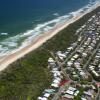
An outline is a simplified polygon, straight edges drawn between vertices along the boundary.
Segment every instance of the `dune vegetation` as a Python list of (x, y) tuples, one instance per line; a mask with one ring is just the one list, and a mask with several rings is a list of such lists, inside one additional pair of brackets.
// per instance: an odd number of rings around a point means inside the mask
[(82, 25), (93, 15), (97, 12), (99, 11), (100, 7), (90, 13), (86, 15), (79, 20), (70, 25), (66, 28), (61, 31), (55, 36), (53, 38), (49, 40), (36, 50), (31, 52), (22, 58), (21, 58), (7, 67), (5, 70), (0, 73), (0, 100), (36, 100), (37, 97), (42, 94), (42, 91), (46, 88), (50, 86), (52, 80), (52, 76), (47, 66), (48, 65), (47, 61), (50, 56), (49, 50), (55, 52), (58, 50), (66, 50), (69, 44), (77, 39), (77, 35), (75, 35), (76, 30)]

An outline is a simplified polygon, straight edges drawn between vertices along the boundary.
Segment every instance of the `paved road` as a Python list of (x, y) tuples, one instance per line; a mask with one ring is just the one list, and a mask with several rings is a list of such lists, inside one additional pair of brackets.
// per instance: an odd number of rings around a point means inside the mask
[(81, 41), (80, 45), (78, 45), (74, 51), (69, 55), (71, 56), (68, 56), (62, 64), (63, 65), (71, 58), (82, 45), (86, 39), (86, 35), (82, 41)]
[[(58, 67), (60, 67), (64, 75), (67, 79), (72, 80), (68, 77), (70, 76), (67, 76), (66, 72), (66, 68), (63, 68), (63, 64), (65, 64), (69, 58), (70, 59), (73, 55), (74, 54), (75, 54), (78, 49), (79, 49), (86, 39), (86, 35), (82, 41), (81, 41), (80, 45), (78, 45), (76, 49), (75, 49), (73, 53), (72, 51), (72, 53), (63, 63), (59, 62), (58, 57), (55, 57), (54, 53), (50, 51), (51, 54), (54, 59), (57, 63)], [(52, 100), (58, 100), (59, 96), (61, 93), (61, 92), (65, 87), (66, 86), (61, 86), (63, 87), (60, 87), (59, 91), (56, 93)]]
[[(92, 60), (93, 56), (95, 55), (97, 51), (100, 47), (100, 43), (99, 43), (96, 48), (92, 53), (92, 54), (89, 58), (87, 62), (83, 67), (86, 71), (86, 68), (91, 60)], [(99, 40), (99, 42), (100, 42), (100, 41)]]
[[(67, 69), (62, 67), (70, 58), (71, 58), (82, 45), (87, 38), (86, 35), (82, 41), (81, 41), (80, 45), (78, 45), (74, 51), (69, 55), (63, 63), (59, 62), (58, 58), (56, 57), (55, 56), (52, 51), (51, 54), (57, 63), (59, 67), (61, 67), (61, 69), (65, 76), (67, 76), (66, 70)], [(89, 58), (85, 65), (82, 67), (85, 69), (86, 71), (86, 69), (93, 57), (96, 53), (100, 46), (100, 43), (99, 43), (96, 48), (92, 53), (92, 54)], [(59, 94), (60, 96), (61, 92), (65, 87), (66, 86), (61, 86), (63, 87), (60, 87), (59, 91), (56, 93), (52, 100), (58, 100), (59, 98)], [(95, 100), (97, 100), (98, 95), (99, 97), (100, 90), (99, 88), (99, 91), (95, 98)], [(71, 79), (69, 77), (66, 78)], [(100, 42), (100, 41), (99, 40), (99, 42)]]
[(59, 91), (56, 93), (52, 100), (58, 100), (61, 93), (61, 91), (66, 87), (60, 87)]
[(62, 85), (59, 90), (55, 95), (52, 100), (59, 100), (59, 97), (61, 93), (61, 91), (68, 87), (69, 84), (66, 83), (63, 87)]
[[(96, 53), (100, 46), (100, 42), (97, 46), (97, 47), (93, 52), (92, 54), (89, 58), (89, 59), (83, 67), (85, 70), (86, 68), (90, 62), (93, 57)], [(66, 87), (62, 86), (64, 87), (60, 87), (59, 91), (57, 92), (52, 100), (58, 100), (59, 96), (61, 93), (61, 91)], [(60, 62), (59, 62), (57, 58), (54, 60), (56, 60), (60, 68), (62, 66)], [(66, 76), (67, 76), (66, 72), (66, 68), (64, 69), (62, 69), (62, 71), (65, 75)], [(80, 48), (79, 47), (84, 43), (82, 41), (80, 45), (76, 50)], [(54, 56), (53, 52), (52, 55)], [(82, 40), (85, 41), (85, 40), (86, 39)], [(70, 77), (69, 79), (71, 80)], [(76, 51), (75, 50), (75, 52), (76, 52)], [(70, 55), (70, 57), (71, 57), (71, 56)]]
[[(62, 68), (62, 62), (61, 64), (56, 56), (55, 58), (55, 56), (53, 52), (50, 52), (53, 58), (54, 58), (58, 65), (58, 67), (61, 67), (61, 69), (65, 77), (68, 77), (66, 78), (70, 80), (69, 76), (67, 76), (66, 71), (67, 70)], [(56, 93), (52, 100), (58, 100), (59, 99), (59, 95), (60, 95), (62, 90), (64, 89), (66, 85), (65, 85), (61, 87), (60, 87), (59, 91)], [(86, 37), (84, 37), (84, 38), (80, 44), (75, 50), (68, 58), (68, 59), (71, 58), (74, 53), (76, 53), (76, 52), (84, 42), (86, 39)], [(67, 60), (66, 58), (66, 60), (63, 64), (65, 64)]]
[(98, 86), (98, 92), (96, 96), (95, 95), (95, 100), (100, 100), (100, 88)]

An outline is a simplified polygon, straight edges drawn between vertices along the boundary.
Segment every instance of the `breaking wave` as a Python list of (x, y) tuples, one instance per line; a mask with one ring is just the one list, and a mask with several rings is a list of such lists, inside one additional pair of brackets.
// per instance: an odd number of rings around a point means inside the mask
[[(76, 16), (81, 13), (85, 12), (86, 10), (91, 9), (94, 4), (98, 3), (98, 1), (90, 3), (89, 4), (78, 10), (70, 13), (66, 15), (62, 16), (58, 16), (60, 15), (58, 13), (54, 13), (53, 16), (57, 17), (56, 18), (47, 22), (41, 23), (37, 25), (34, 29), (26, 31), (25, 33), (21, 33), (17, 35), (6, 39), (1, 42), (0, 43), (0, 57), (2, 57), (10, 54), (13, 53), (29, 44), (30, 43), (38, 36), (41, 34), (43, 34), (43, 33), (53, 29), (56, 25), (63, 23), (67, 20), (71, 19), (71, 18)], [(1, 33), (0, 35), (8, 35), (8, 33)]]
[(0, 33), (0, 35), (8, 35), (8, 33)]

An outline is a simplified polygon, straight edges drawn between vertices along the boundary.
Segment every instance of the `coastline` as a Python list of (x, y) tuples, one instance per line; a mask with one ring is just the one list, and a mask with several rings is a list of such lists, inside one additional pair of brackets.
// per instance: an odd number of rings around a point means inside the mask
[(39, 47), (48, 40), (52, 38), (54, 36), (59, 32), (70, 25), (71, 24), (78, 20), (88, 13), (89, 13), (94, 10), (100, 6), (100, 4), (97, 4), (95, 5), (91, 8), (85, 12), (84, 13), (80, 13), (79, 15), (74, 17), (71, 19), (67, 21), (63, 24), (57, 26), (52, 30), (48, 32), (43, 34), (44, 35), (40, 35), (37, 39), (27, 46), (16, 52), (6, 57), (2, 60), (0, 62), (1, 68), (0, 66), (0, 71), (5, 70), (3, 69), (7, 68), (8, 65), (14, 62), (27, 54), (32, 51), (38, 48)]

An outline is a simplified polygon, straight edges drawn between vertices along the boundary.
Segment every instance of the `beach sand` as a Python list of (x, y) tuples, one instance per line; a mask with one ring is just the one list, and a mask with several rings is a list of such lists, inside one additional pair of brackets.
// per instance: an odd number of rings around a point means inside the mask
[(67, 27), (68, 26), (72, 23), (73, 23), (81, 18), (86, 14), (92, 11), (98, 7), (100, 6), (100, 4), (97, 4), (95, 5), (90, 9), (83, 13), (81, 13), (78, 15), (67, 21), (63, 24), (57, 26), (52, 30), (51, 30), (48, 32), (41, 35), (35, 40), (32, 42), (34, 43), (32, 43), (18, 51), (10, 55), (9, 55), (1, 60), (0, 61), (0, 71), (5, 70), (3, 69), (7, 68), (8, 65), (16, 61), (16, 60), (21, 58), (22, 57), (23, 57), (30, 52), (36, 49), (44, 43), (55, 35), (60, 31)]

